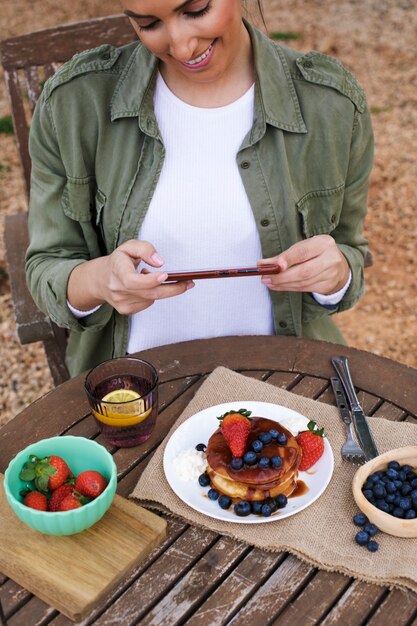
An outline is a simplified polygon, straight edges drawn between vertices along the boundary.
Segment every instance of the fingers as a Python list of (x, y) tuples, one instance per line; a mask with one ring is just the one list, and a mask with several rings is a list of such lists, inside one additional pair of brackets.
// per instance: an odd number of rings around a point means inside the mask
[(119, 246), (118, 250), (130, 257), (136, 268), (142, 260), (153, 267), (159, 267), (163, 265), (164, 261), (160, 256), (153, 245), (149, 242), (144, 240), (128, 240)]

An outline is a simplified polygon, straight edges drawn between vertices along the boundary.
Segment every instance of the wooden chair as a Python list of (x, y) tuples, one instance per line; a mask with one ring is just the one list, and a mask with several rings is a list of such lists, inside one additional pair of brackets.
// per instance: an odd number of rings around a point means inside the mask
[[(72, 57), (75, 53), (107, 43), (118, 46), (123, 45), (135, 40), (136, 36), (127, 18), (123, 14), (41, 30), (5, 40), (0, 43), (0, 52), (7, 90), (9, 95), (15, 133), (24, 180), (27, 198), (29, 198), (31, 164), (28, 149), (28, 139), (31, 116), (45, 80), (56, 72), (60, 65)], [(37, 308), (27, 288), (24, 268), (25, 262), (25, 253), (28, 246), (27, 212), (5, 217), (4, 231), (7, 263), (14, 306), (18, 338), (22, 344), (42, 341), (55, 386), (68, 379), (69, 375), (64, 360), (66, 340), (66, 333), (64, 329), (59, 328)]]
[[(7, 89), (10, 98), (13, 120), (27, 198), (29, 198), (31, 165), (28, 149), (28, 139), (31, 116), (45, 80), (56, 72), (60, 65), (72, 57), (75, 53), (107, 43), (119, 46), (135, 40), (136, 36), (127, 18), (123, 15), (116, 15), (37, 31), (0, 42), (0, 51)], [(25, 254), (28, 244), (27, 213), (6, 216), (4, 231), (7, 261), (15, 313), (17, 332), (20, 342), (25, 344), (39, 341), (43, 342), (53, 381), (57, 385), (70, 378), (64, 360), (66, 341), (66, 333), (64, 329), (59, 328), (37, 308), (27, 288), (24, 267)], [(373, 264), (369, 254), (366, 265)]]

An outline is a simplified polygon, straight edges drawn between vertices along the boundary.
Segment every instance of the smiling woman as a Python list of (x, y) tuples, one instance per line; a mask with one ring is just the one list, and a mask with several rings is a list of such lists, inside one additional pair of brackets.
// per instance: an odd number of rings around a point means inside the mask
[[(27, 280), (36, 303), (59, 325), (70, 330), (66, 361), (72, 376), (106, 359), (159, 345), (184, 340), (225, 335), (294, 335), (343, 342), (330, 314), (350, 308), (363, 294), (363, 264), (367, 247), (362, 232), (373, 151), (372, 130), (364, 93), (358, 83), (335, 59), (316, 53), (302, 54), (270, 40), (243, 17), (246, 4), (238, 0), (122, 0), (122, 5), (140, 41), (121, 48), (103, 47), (81, 53), (46, 83), (34, 115), (31, 132), (32, 180), (30, 220), (30, 245), (27, 255)], [(275, 264), (280, 273), (260, 278), (167, 282), (168, 271), (253, 266)]]

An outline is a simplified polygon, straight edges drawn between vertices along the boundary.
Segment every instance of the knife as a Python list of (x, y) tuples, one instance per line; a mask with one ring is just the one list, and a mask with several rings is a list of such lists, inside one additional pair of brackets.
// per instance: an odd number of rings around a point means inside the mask
[(360, 404), (355, 391), (349, 369), (347, 357), (343, 356), (331, 358), (334, 367), (339, 376), (345, 390), (351, 409), (354, 426), (361, 446), (364, 452), (367, 461), (379, 455), (379, 453), (370, 429), (362, 407)]

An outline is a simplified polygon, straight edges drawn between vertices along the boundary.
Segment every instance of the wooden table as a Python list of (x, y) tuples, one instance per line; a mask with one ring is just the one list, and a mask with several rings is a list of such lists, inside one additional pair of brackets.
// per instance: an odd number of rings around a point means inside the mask
[[(417, 595), (367, 584), (338, 574), (321, 571), (286, 553), (268, 553), (168, 518), (168, 535), (166, 541), (129, 575), (83, 624), (108, 625), (152, 624), (156, 626), (179, 624), (190, 626), (236, 623), (240, 626), (269, 624), (295, 626), (318, 624), (343, 626), (364, 624), (417, 626)], [(417, 370), (365, 352), (329, 344), (288, 337), (234, 337), (189, 342), (157, 348), (140, 354), (154, 363), (160, 374), (160, 414), (155, 432), (145, 445), (128, 449), (110, 449), (118, 466), (120, 495), (128, 496), (153, 452), (206, 377), (216, 366), (221, 365), (310, 398), (334, 405), (328, 378), (335, 374), (329, 358), (336, 354), (345, 354), (349, 357), (353, 378), (366, 413), (375, 416), (381, 415), (392, 420), (417, 422)], [(0, 471), (4, 472), (10, 459), (31, 441), (59, 434), (72, 434), (95, 438), (104, 444), (91, 417), (82, 386), (84, 376), (80, 376), (58, 387), (26, 409), (0, 430)], [(54, 625), (67, 626), (73, 622), (0, 574), (0, 597), (8, 626)]]

